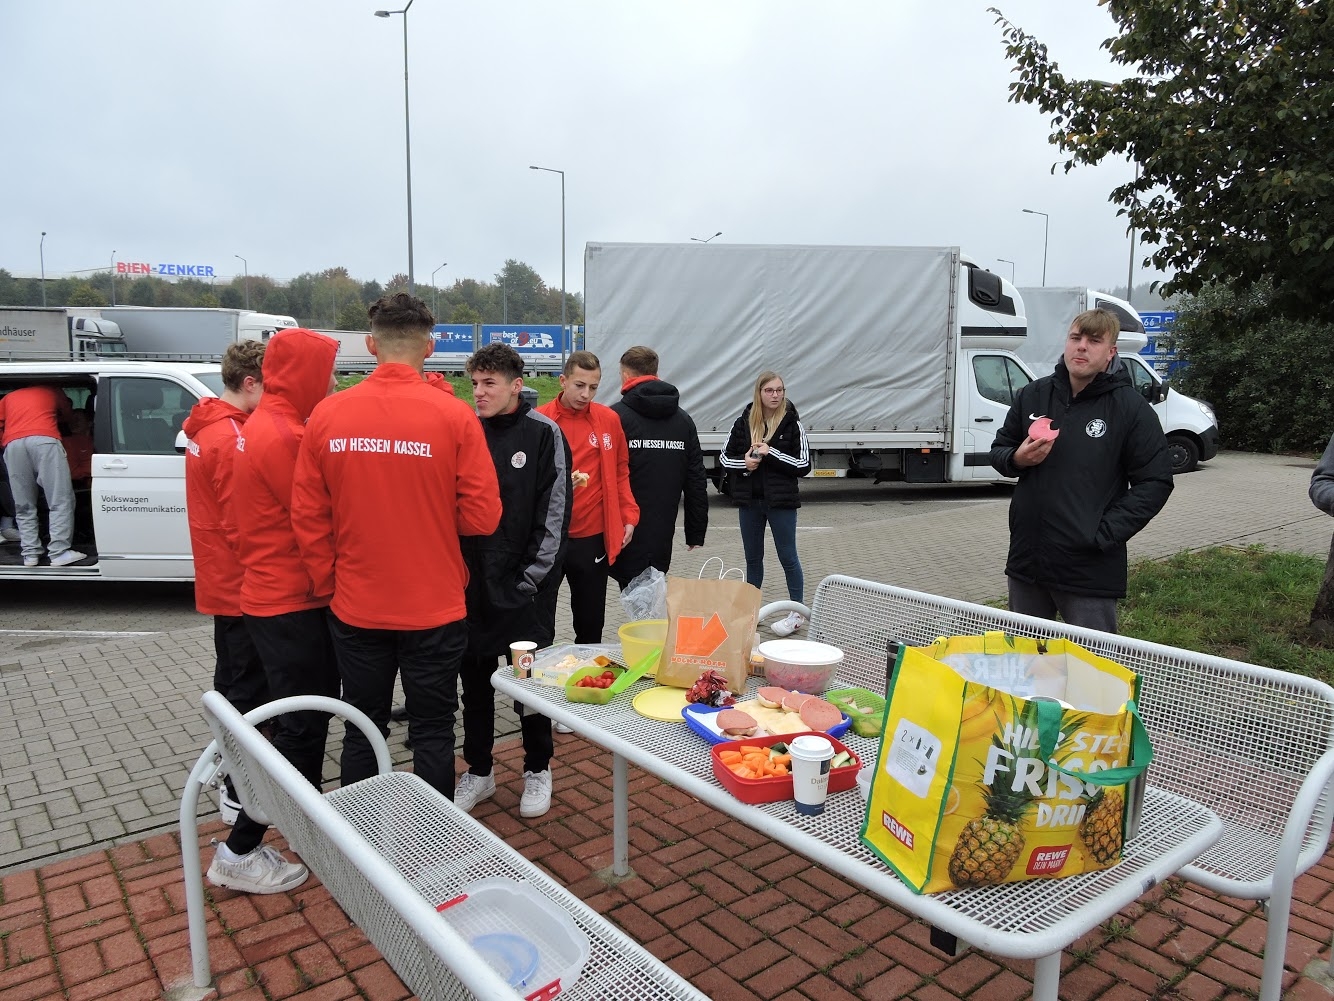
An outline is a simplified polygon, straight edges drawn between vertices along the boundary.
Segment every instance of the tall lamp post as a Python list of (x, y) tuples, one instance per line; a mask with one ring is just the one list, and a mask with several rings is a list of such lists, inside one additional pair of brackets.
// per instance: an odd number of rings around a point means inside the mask
[(414, 0), (409, 0), (402, 10), (378, 10), (374, 12), (377, 17), (387, 18), (394, 14), (403, 15), (404, 51), (405, 136), (407, 207), (408, 269), (408, 290), (410, 294), (415, 294), (413, 254), (412, 197), (411, 174), (410, 131), (408, 76), (408, 29), (407, 14)]
[(1042, 286), (1045, 287), (1047, 264), (1048, 233), (1049, 217), (1047, 213), (1026, 208), (1021, 211), (1028, 214), (1040, 215), (1044, 217), (1044, 245)]
[(437, 292), (435, 284), (435, 275), (442, 269), (447, 266), (447, 261), (432, 271), (431, 276), (432, 292), (433, 296), (432, 313), (436, 315), (438, 320), (438, 301)]
[(561, 327), (561, 352), (563, 369), (567, 357), (566, 342), (566, 297), (565, 286), (566, 276), (565, 257), (566, 253), (565, 200), (565, 174), (563, 170), (530, 165), (530, 169), (555, 173), (560, 175), (561, 179)]
[(248, 273), (248, 263), (245, 258), (238, 254), (233, 254), (236, 258), (242, 260), (244, 273), (245, 305), (247, 311), (250, 307)]
[(109, 272), (110, 276), (111, 292), (111, 305), (116, 306), (115, 293), (115, 258), (116, 252), (114, 249), (111, 254), (111, 263)]
[(44, 260), (44, 239), (47, 234), (46, 231), (42, 231), (39, 246), (39, 253), (41, 273), (41, 281), (42, 303), (43, 307), (46, 307), (47, 303), (45, 285)]
[(718, 231), (710, 237), (701, 239), (692, 236), (690, 239), (694, 242), (709, 243), (710, 241), (718, 236), (722, 235), (722, 231)]
[(997, 258), (998, 262), (1007, 263), (1011, 265), (1011, 284), (1014, 284), (1015, 280), (1015, 262), (1007, 259)]

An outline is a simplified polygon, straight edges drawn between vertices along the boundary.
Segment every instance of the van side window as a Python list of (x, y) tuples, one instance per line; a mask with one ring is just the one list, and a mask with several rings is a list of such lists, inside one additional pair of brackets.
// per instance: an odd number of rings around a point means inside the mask
[(1123, 356), (1123, 363), (1129, 374), (1134, 388), (1142, 394), (1147, 386), (1155, 383), (1155, 381), (1145, 366), (1137, 360), (1133, 360), (1129, 357)]
[(113, 381), (111, 399), (112, 450), (117, 453), (175, 455), (175, 439), (197, 398), (193, 394), (175, 382), (152, 378), (120, 378)]
[(1020, 389), (1031, 381), (1023, 369), (1011, 359), (1003, 356), (991, 356), (979, 355), (973, 357), (973, 368), (978, 391), (984, 398), (1008, 406), (1012, 405), (1015, 396)]

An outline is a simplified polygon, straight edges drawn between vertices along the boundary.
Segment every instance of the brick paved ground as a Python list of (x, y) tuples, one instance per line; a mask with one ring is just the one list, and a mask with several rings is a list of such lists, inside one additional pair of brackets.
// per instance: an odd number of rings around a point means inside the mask
[[(176, 818), (183, 779), (209, 737), (197, 704), (211, 674), (211, 633), (202, 623), (153, 636), (0, 652), (0, 1000), (158, 997), (186, 971)], [(948, 963), (926, 944), (926, 928), (656, 781), (633, 772), (632, 860), (639, 877), (610, 890), (589, 875), (609, 862), (610, 811), (604, 755), (573, 737), (559, 737), (555, 774), (559, 805), (538, 822), (516, 820), (516, 746), (500, 754), (502, 791), (478, 812), (483, 821), (716, 998), (839, 999), (1021, 998), (1028, 991), (1031, 963), (1003, 964), (975, 952)], [(798, 537), (809, 590), (827, 573), (844, 572), (974, 601), (1002, 592), (1007, 491), (875, 488), (865, 484), (811, 483)], [(1242, 998), (1255, 988), (1265, 921), (1257, 906), (1171, 885), (1068, 953), (1063, 998)], [(217, 893), (213, 903), (215, 965), (224, 997), (285, 998), (310, 985), (309, 999), (403, 997), (403, 988), (317, 885), (263, 899)], [(1167, 509), (1131, 544), (1132, 557), (1155, 557), (1198, 546), (1249, 543), (1324, 555), (1332, 526), (1304, 497), (1312, 462), (1282, 457), (1226, 454), (1181, 479)], [(1288, 954), (1290, 998), (1328, 998), (1331, 991), (1299, 973), (1317, 953), (1327, 958), (1334, 860), (1328, 858), (1299, 881)], [(677, 572), (693, 572), (705, 554), (742, 562), (735, 513), (715, 500), (707, 550), (675, 556)], [(781, 576), (771, 551), (765, 597), (783, 598)], [(407, 762), (398, 725), (390, 738), (396, 764)], [(331, 739), (325, 776), (335, 778), (338, 743)], [(609, 634), (622, 617), (613, 596), (608, 596)], [(498, 732), (513, 733), (513, 715), (504, 704)]]

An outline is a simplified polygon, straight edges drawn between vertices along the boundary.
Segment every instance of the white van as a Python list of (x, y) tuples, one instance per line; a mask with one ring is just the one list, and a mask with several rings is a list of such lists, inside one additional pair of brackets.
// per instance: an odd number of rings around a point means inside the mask
[(91, 476), (76, 480), (75, 548), (94, 558), (90, 565), (24, 568), (18, 542), (0, 542), (0, 578), (49, 579), (193, 580), (194, 570), (185, 501), (184, 462), (185, 437), (180, 427), (201, 397), (221, 395), (222, 386), (220, 365), (203, 363), (87, 361), (81, 362), (26, 362), (0, 365), (0, 396), (22, 386), (40, 383), (60, 386), (76, 408), (92, 414)]

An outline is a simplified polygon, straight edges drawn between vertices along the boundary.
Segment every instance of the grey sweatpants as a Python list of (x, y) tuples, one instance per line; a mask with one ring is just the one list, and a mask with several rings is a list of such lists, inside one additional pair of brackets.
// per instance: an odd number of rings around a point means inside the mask
[(1009, 610), (1055, 621), (1058, 611), (1062, 620), (1069, 624), (1111, 633), (1117, 633), (1117, 599), (1108, 597), (1095, 597), (1053, 590), (1041, 585), (1028, 583), (1007, 576)]
[(29, 436), (12, 441), (3, 451), (15, 507), (15, 516), (20, 535), (21, 552), (24, 557), (40, 557), (42, 553), (37, 503), (39, 486), (46, 499), (49, 512), (49, 554), (55, 558), (71, 548), (75, 502), (67, 456), (61, 440), (46, 436)]

